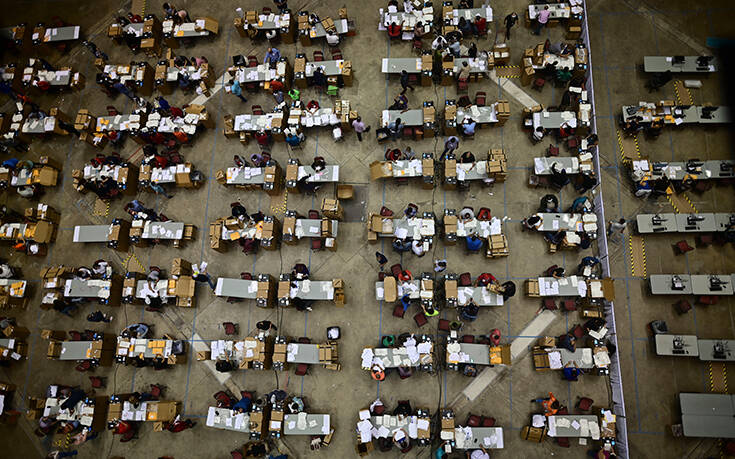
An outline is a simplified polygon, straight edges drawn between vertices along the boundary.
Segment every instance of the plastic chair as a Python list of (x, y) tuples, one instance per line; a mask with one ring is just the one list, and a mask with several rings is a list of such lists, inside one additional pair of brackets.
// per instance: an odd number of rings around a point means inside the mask
[(150, 386), (150, 390), (149, 392), (154, 399), (159, 399), (162, 395), (163, 389), (166, 387), (158, 384), (151, 384)]
[(694, 250), (694, 248), (689, 245), (686, 240), (682, 240), (677, 242), (673, 245), (674, 251), (674, 253), (678, 255), (684, 254), (690, 251)]
[(252, 111), (253, 115), (264, 115), (264, 112), (261, 106), (259, 105), (253, 105), (252, 107)]
[(492, 217), (490, 209), (485, 207), (481, 207), (478, 212), (476, 216), (476, 219), (482, 221), (490, 221)]
[(412, 43), (412, 51), (416, 52), (419, 55), (421, 55), (423, 51), (423, 44), (421, 39), (419, 39), (415, 38)]
[(495, 329), (491, 330), (490, 335), (489, 334), (490, 341), (493, 346), (498, 346), (500, 343), (501, 337), (501, 333), (499, 329), (495, 328)]
[(425, 315), (423, 311), (418, 313), (414, 316), (414, 319), (418, 327), (421, 327), (427, 324), (428, 322)]
[(248, 67), (257, 67), (258, 63), (258, 61), (257, 57), (253, 55), (249, 55), (248, 58)]
[(457, 82), (457, 91), (460, 92), (467, 92), (468, 90), (469, 85), (468, 84), (468, 80), (464, 79), (459, 79)]
[(702, 305), (714, 305), (718, 304), (719, 298), (718, 296), (708, 295), (701, 295), (703, 296), (699, 296), (697, 300), (697, 304)]
[(92, 369), (92, 365), (90, 360), (86, 360), (81, 362), (75, 367), (75, 370), (80, 372), (84, 372), (88, 371)]
[(564, 311), (568, 312), (572, 312), (577, 310), (576, 305), (576, 300), (566, 299), (562, 301), (562, 306)]
[(324, 56), (322, 51), (318, 51), (318, 50), (313, 52), (313, 57), (315, 62), (319, 62), (324, 61)]
[(532, 85), (532, 89), (536, 90), (540, 92), (543, 88), (546, 82), (547, 81), (543, 78), (535, 78), (533, 81)]
[(81, 341), (82, 339), (82, 335), (80, 332), (72, 330), (68, 332), (71, 341)]
[(247, 272), (241, 272), (240, 274), (240, 278), (243, 280), (253, 280), (252, 274)]
[(469, 272), (465, 272), (465, 273), (460, 274), (458, 281), (458, 285), (461, 286), (471, 286), (472, 284), (471, 274)]
[(443, 319), (439, 319), (438, 328), (439, 332), (440, 331), (450, 332), (450, 324), (449, 320)]
[(238, 450), (234, 450), (230, 452), (231, 456), (231, 459), (243, 459), (243, 457), (244, 457), (242, 452)]
[(237, 325), (231, 322), (223, 322), (222, 325), (225, 331), (226, 336), (227, 335), (235, 335), (238, 333), (237, 329)]
[(383, 405), (377, 405), (373, 408), (372, 413), (373, 415), (380, 416), (384, 414), (385, 412), (385, 406)]
[(339, 88), (336, 86), (332, 85), (328, 85), (327, 90), (327, 95), (332, 96), (338, 96), (338, 92)]
[(542, 308), (546, 310), (553, 311), (557, 309), (557, 306), (554, 300), (550, 298), (544, 298), (542, 301)]
[[(335, 47), (330, 50), (331, 56), (332, 56), (332, 60), (337, 60), (341, 59), (341, 56), (342, 53), (340, 48)], [(339, 55), (340, 57), (335, 57), (335, 55)]]
[(582, 399), (581, 397), (577, 403), (576, 408), (576, 409), (583, 412), (589, 412), (592, 406), (593, 402), (593, 400), (587, 397), (582, 397)]
[(404, 127), (403, 131), (402, 136), (404, 139), (413, 139), (414, 135), (414, 131), (413, 127)]
[(578, 340), (582, 338), (585, 334), (586, 333), (584, 329), (581, 325), (577, 324), (571, 331), (570, 333)]
[(559, 148), (556, 146), (552, 144), (551, 143), (547, 149), (547, 156), (550, 157), (554, 157), (559, 156)]
[(298, 343), (303, 344), (311, 344), (311, 342), (310, 338), (306, 337), (299, 337), (297, 341)]
[(461, 342), (464, 343), (473, 344), (475, 341), (475, 337), (472, 335), (463, 335), (461, 339)]
[(701, 235), (695, 236), (695, 242), (696, 246), (701, 247), (706, 247), (714, 243), (714, 236), (711, 234), (703, 234)]
[(486, 104), (486, 93), (484, 92), (477, 92), (475, 98), (475, 105), (480, 106), (485, 106)]
[(313, 209), (308, 211), (308, 219), (320, 219), (320, 214), (318, 210), (315, 210)]
[(556, 441), (558, 445), (562, 447), (569, 448), (570, 446), (570, 441), (568, 437), (556, 437)]
[(105, 386), (103, 377), (93, 376), (89, 376), (89, 378), (92, 388), (102, 388)]
[(466, 422), (467, 426), (472, 427), (480, 427), (481, 423), (481, 417), (477, 415), (471, 414), (469, 414)]
[(394, 317), (402, 318), (404, 317), (405, 313), (402, 303), (398, 302), (394, 307), (393, 314)]
[(382, 206), (379, 213), (380, 215), (381, 216), (386, 217), (390, 217), (394, 215), (393, 211), (388, 208), (384, 206)]
[(567, 140), (566, 145), (568, 150), (575, 150), (579, 147), (580, 143), (579, 137), (575, 136), (571, 136), (567, 138)]
[(495, 418), (491, 417), (484, 417), (483, 415), (481, 423), (482, 428), (483, 427), (494, 427), (496, 422)]
[(323, 239), (317, 238), (311, 238), (311, 250), (314, 251), (320, 251), (324, 249), (324, 243)]
[(262, 10), (264, 15), (268, 15), (272, 14), (272, 11), (270, 7), (263, 7), (263, 9)]
[(297, 365), (295, 373), (297, 376), (303, 376), (307, 374), (308, 369), (308, 365), (303, 363), (297, 364)]

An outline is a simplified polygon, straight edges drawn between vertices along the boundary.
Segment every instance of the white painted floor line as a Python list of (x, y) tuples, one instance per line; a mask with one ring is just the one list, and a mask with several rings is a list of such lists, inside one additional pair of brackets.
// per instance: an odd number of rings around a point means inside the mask
[(489, 72), (490, 79), (501, 87), (503, 91), (518, 101), (525, 107), (532, 107), (540, 104), (527, 94), (522, 88), (518, 86), (509, 79), (503, 78), (504, 81), (501, 82), (494, 69)]

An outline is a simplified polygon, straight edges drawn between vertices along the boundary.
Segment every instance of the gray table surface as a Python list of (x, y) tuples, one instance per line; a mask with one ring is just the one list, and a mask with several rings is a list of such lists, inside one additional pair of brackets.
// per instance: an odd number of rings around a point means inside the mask
[[(250, 418), (248, 413), (235, 413), (233, 410), (229, 409), (213, 407), (209, 407), (205, 425), (209, 427), (225, 430), (248, 433), (249, 431)], [(240, 419), (239, 428), (235, 428), (235, 424), (238, 419)]]
[(690, 437), (735, 438), (735, 410), (733, 406), (733, 396), (725, 394), (710, 394), (680, 393), (679, 396), (682, 415), (682, 420), (684, 435)]
[[(89, 280), (83, 280), (75, 278), (71, 279), (66, 279), (64, 293), (66, 297), (98, 298), (98, 295), (101, 289), (106, 287), (94, 286), (89, 286)], [(107, 288), (109, 292), (110, 281), (104, 281), (108, 284)]]
[(38, 76), (40, 80), (44, 81), (48, 81), (51, 86), (64, 86), (69, 85), (73, 72), (70, 68), (65, 70), (59, 70), (51, 72), (40, 70), (36, 72), (36, 76)]
[(423, 165), (421, 159), (415, 159), (413, 160), (405, 160), (391, 161), (392, 169), (394, 177), (421, 177), (423, 174)]
[[(714, 232), (716, 229), (716, 222), (713, 214), (676, 214), (677, 227), (679, 232)], [(687, 219), (690, 215), (702, 218), (704, 220), (695, 221), (690, 225), (688, 225)]]
[(579, 161), (577, 157), (539, 157), (534, 159), (534, 172), (538, 175), (552, 175), (551, 167), (556, 164), (556, 170), (560, 172), (563, 168), (569, 174), (575, 174), (579, 173)]
[[(283, 119), (283, 112), (275, 112), (261, 115), (244, 114), (236, 115), (234, 125), (234, 129), (236, 132), (247, 131), (256, 131), (261, 129), (267, 131), (273, 130), (270, 123), (261, 125), (258, 125), (258, 121), (262, 120), (266, 122), (270, 119), (278, 118)], [(245, 120), (248, 116), (250, 120), (250, 128), (245, 128)]]
[(697, 114), (699, 118), (699, 123), (706, 124), (720, 124), (729, 123), (733, 121), (732, 112), (730, 107), (720, 106), (716, 111), (712, 113), (711, 118), (704, 118), (702, 115), (702, 107), (697, 106)]
[(411, 109), (404, 112), (397, 110), (383, 110), (381, 120), (382, 126), (387, 126), (398, 118), (401, 118), (402, 125), (411, 126), (423, 126), (423, 109)]
[[(243, 185), (247, 184), (254, 185), (261, 185), (265, 183), (265, 174), (263, 168), (255, 167), (245, 167), (241, 168), (235, 167), (229, 167), (227, 170), (227, 179), (226, 183), (232, 185)], [(231, 179), (229, 178), (234, 172), (238, 173)], [(247, 171), (250, 175), (246, 174)]]
[[(639, 233), (643, 234), (665, 232), (677, 232), (678, 228), (676, 214), (672, 213), (662, 213), (660, 214), (640, 214), (636, 216), (638, 232)], [(654, 225), (652, 220), (654, 216), (659, 216), (662, 220), (660, 224)]]
[(680, 64), (673, 64), (673, 56), (644, 56), (644, 72), (663, 72), (670, 71), (673, 73), (704, 73), (715, 72), (717, 69), (717, 58), (711, 59), (709, 65), (703, 68), (699, 68), (697, 64), (697, 60), (700, 56), (684, 56), (684, 62)]
[[(334, 289), (332, 281), (312, 281), (310, 283), (310, 292), (304, 292), (303, 289), (304, 281), (295, 281), (298, 288), (296, 294), (291, 293), (289, 297), (293, 298), (297, 297), (308, 300), (331, 300), (334, 296)], [(328, 289), (324, 290), (325, 286)]]
[[(255, 299), (257, 296), (257, 290), (258, 280), (248, 280), (229, 278), (224, 278), (220, 277), (217, 280), (215, 291), (216, 296), (223, 296), (250, 299)], [(255, 286), (255, 291), (251, 291), (249, 290)]]
[(318, 173), (309, 165), (298, 167), (298, 176), (299, 178), (308, 174), (312, 176), (306, 181), (311, 182), (320, 182), (324, 183), (331, 182), (339, 182), (339, 165), (326, 165), (325, 169)]
[[(270, 81), (272, 73), (269, 64), (259, 64), (258, 66), (253, 68), (249, 67), (243, 68), (236, 73), (237, 78), (240, 83), (254, 82), (259, 82)], [(277, 71), (275, 76), (278, 76)], [(255, 72), (257, 73), (250, 73)]]
[(0, 338), (0, 347), (11, 348), (10, 345), (11, 341), (14, 343), (12, 347), (13, 350), (15, 348), (15, 344), (19, 341), (15, 338)]
[(307, 77), (312, 77), (316, 68), (321, 68), (326, 76), (336, 76), (342, 74), (342, 66), (345, 61), (343, 60), (327, 60), (329, 61), (311, 62), (307, 62), (305, 68), (305, 72)]
[(315, 364), (319, 364), (319, 349), (317, 344), (296, 343), (292, 342), (287, 344), (287, 362), (294, 363)]
[[(182, 69), (176, 66), (170, 66), (166, 68), (166, 81), (173, 82), (178, 80), (178, 76)], [(199, 78), (194, 78), (193, 75), (197, 72), (197, 68), (194, 66), (184, 66), (183, 69), (192, 81), (201, 81), (201, 73)]]
[(482, 160), (471, 163), (463, 163), (457, 162), (456, 166), (457, 180), (460, 181), (483, 180), (488, 178), (487, 167), (487, 161)]
[[(464, 431), (460, 431), (459, 427), (455, 428), (455, 440), (457, 449), (478, 449), (482, 447), (492, 449), (501, 449), (504, 447), (503, 434), (503, 427), (470, 427), (472, 434), (471, 439), (465, 441), (463, 436), (463, 440), (457, 441), (456, 439), (461, 437), (459, 435), (464, 435)], [(487, 446), (484, 442), (485, 437), (495, 437), (496, 441)]]
[[(542, 224), (538, 231), (558, 231), (556, 230), (572, 231), (576, 232), (577, 228), (576, 223), (582, 220), (582, 214), (538, 213), (537, 215), (541, 216), (542, 220)], [(555, 228), (554, 222), (558, 222)], [(564, 218), (566, 218), (566, 223), (564, 219)]]
[[(45, 42), (54, 42), (71, 40), (75, 40), (79, 38), (80, 34), (80, 26), (65, 26), (65, 27), (46, 29), (46, 31), (51, 30), (51, 35), (50, 39)], [(54, 31), (57, 33), (54, 36)]]
[[(182, 38), (202, 36), (208, 36), (211, 32), (208, 30), (204, 29), (197, 31), (196, 28), (193, 30), (184, 30), (182, 35), (179, 35), (178, 32), (183, 24), (178, 24), (174, 26), (172, 34), (171, 34), (173, 38)], [(188, 24), (195, 24), (195, 22), (191, 22), (193, 23)]]
[(529, 11), (529, 16), (532, 20), (536, 19), (538, 11), (540, 11), (545, 6), (549, 6), (550, 15), (549, 19), (569, 18), (570, 14), (569, 3), (555, 3), (553, 4), (543, 5), (535, 4), (529, 5), (528, 9)]
[[(410, 284), (415, 286), (416, 290), (411, 292), (408, 296), (412, 299), (420, 299), (420, 279), (413, 279), (412, 281), (408, 282), (397, 281), (397, 286), (400, 288), (402, 284)], [(384, 299), (384, 281), (377, 281), (375, 284), (375, 294), (376, 300), (380, 301)], [(402, 295), (398, 294), (396, 301), (400, 301)], [(382, 289), (382, 295), (380, 290), (380, 289)]]
[(81, 225), (74, 228), (73, 242), (81, 242), (85, 243), (90, 242), (107, 242), (107, 238), (110, 230), (110, 225)]
[[(270, 15), (260, 14), (258, 17), (258, 22), (251, 25), (256, 29), (261, 30), (268, 30), (279, 29), (283, 27), (284, 22), (288, 27), (290, 24), (290, 14), (274, 14), (274, 19), (270, 20), (268, 19)], [(279, 23), (281, 25), (277, 25), (275, 21), (276, 18), (280, 18)]]
[[(303, 429), (298, 429), (298, 414), (284, 414), (283, 428), (282, 430), (284, 435), (327, 435), (330, 430), (330, 415), (326, 414), (306, 414), (307, 427)], [(309, 425), (312, 421), (316, 421), (316, 425), (312, 427)], [(291, 422), (296, 423), (293, 428), (288, 427)]]
[[(458, 286), (458, 304), (462, 305), (467, 304), (467, 296), (465, 293), (465, 302), (461, 301), (459, 293), (461, 291), (466, 292), (470, 290), (473, 299), (477, 306), (503, 306), (503, 297), (493, 292), (488, 291), (483, 287), (466, 287)], [(483, 289), (487, 291), (488, 300), (487, 301), (483, 295)]]
[[(564, 112), (556, 111), (545, 111), (541, 112), (533, 113), (534, 127), (535, 128), (539, 125), (546, 129), (559, 129), (565, 122), (571, 127), (576, 127), (576, 116), (575, 112), (568, 111)], [(571, 119), (564, 119), (562, 116), (563, 112), (571, 115)], [(544, 113), (548, 113), (548, 116), (543, 116)]]
[(474, 363), (480, 365), (490, 365), (489, 350), (489, 346), (484, 344), (460, 343), (460, 352), (467, 354), (470, 357), (471, 361), (470, 363)]
[[(699, 359), (703, 361), (735, 361), (735, 355), (733, 351), (735, 348), (735, 340), (712, 340), (700, 339), (697, 343), (698, 345)], [(724, 344), (726, 357), (724, 359), (720, 358), (715, 358), (714, 353), (714, 346), (718, 343)]]
[[(696, 295), (719, 295), (717, 296), (733, 295), (733, 285), (731, 281), (731, 276), (727, 275), (691, 275), (692, 293)], [(722, 286), (722, 290), (714, 291), (709, 288), (709, 277), (714, 276), (727, 284)]]
[[(342, 35), (348, 33), (348, 26), (347, 19), (333, 19), (337, 35)], [(326, 36), (326, 31), (321, 23), (318, 23), (311, 27), (310, 33), (311, 38), (320, 38)], [(311, 33), (312, 30), (316, 33), (313, 36)]]
[[(411, 219), (407, 219), (404, 215), (402, 217), (393, 219), (393, 232), (389, 234), (380, 232), (377, 237), (387, 237), (391, 238), (395, 237), (395, 233), (396, 229), (401, 228), (406, 229), (408, 232), (405, 240), (413, 240), (414, 232), (415, 234), (414, 228), (421, 228), (424, 219), (420, 217), (415, 217)], [(434, 234), (429, 235), (433, 236)]]
[[(301, 226), (304, 234), (300, 237), (315, 238), (321, 238), (321, 220), (317, 219), (297, 219), (296, 223), (296, 227)], [(331, 237), (337, 237), (339, 222), (335, 220), (329, 220), (331, 224)], [(318, 231), (314, 232), (310, 231), (315, 227)]]
[[(144, 239), (156, 239), (175, 240), (179, 240), (183, 238), (183, 232), (185, 224), (182, 222), (173, 222), (169, 221), (165, 222), (161, 222), (145, 221), (142, 237)], [(159, 228), (162, 228), (167, 232), (162, 234), (158, 232)]]
[(465, 9), (453, 9), (453, 18), (452, 23), (456, 26), (459, 22), (459, 18), (462, 17), (471, 22), (474, 21), (476, 16), (478, 15), (484, 18), (490, 23), (493, 19), (492, 12), (492, 8), (487, 4), (482, 7), (473, 8)]
[(159, 281), (155, 283), (152, 288), (148, 285), (149, 281), (146, 279), (139, 279), (136, 283), (135, 298), (145, 299), (147, 295), (150, 296), (147, 290), (144, 294), (143, 289), (146, 288), (156, 292), (160, 298), (164, 299), (168, 298), (168, 279), (159, 279)]
[(91, 348), (93, 341), (63, 341), (60, 355), (58, 360), (85, 360), (89, 359), (87, 356), (87, 350)]
[[(538, 281), (540, 285), (542, 282), (551, 283), (557, 282), (558, 286), (558, 293), (554, 295), (542, 294), (540, 296), (567, 296), (576, 297), (580, 296), (579, 290), (577, 284), (586, 282), (583, 277), (572, 276), (559, 279), (556, 279), (552, 277), (539, 277)], [(574, 284), (572, 278), (576, 278), (577, 285)], [(567, 281), (564, 285), (561, 282)]]
[[(382, 73), (395, 74), (399, 74), (404, 70), (408, 73), (421, 73), (423, 69), (418, 69), (421, 67), (422, 63), (421, 57), (417, 57), (413, 58), (383, 58), (381, 67)], [(425, 70), (431, 70), (430, 68)]]
[[(554, 420), (563, 419), (567, 419), (571, 422), (585, 420), (589, 423), (599, 424), (598, 416), (592, 415), (557, 415), (549, 417), (550, 423), (553, 417)], [(558, 437), (581, 438), (581, 429), (574, 429), (571, 425), (568, 427), (556, 427), (555, 435), (551, 435), (549, 431), (549, 437)]]
[[(497, 123), (498, 121), (496, 107), (496, 105), (494, 104), (487, 106), (473, 106), (466, 108), (457, 107), (456, 118), (457, 124), (461, 124), (464, 121), (465, 117), (469, 117), (478, 124), (484, 124)], [(472, 107), (476, 107), (480, 113), (476, 115), (473, 114)]]
[[(666, 356), (689, 357), (697, 357), (699, 354), (699, 350), (696, 335), (655, 334), (655, 346), (657, 355)], [(673, 345), (674, 339), (681, 339), (683, 343), (685, 353), (673, 353)]]
[(655, 295), (685, 295), (692, 294), (692, 283), (691, 276), (687, 274), (680, 274), (679, 276), (684, 286), (684, 288), (680, 290), (675, 290), (671, 288), (672, 282), (672, 274), (658, 274), (649, 276), (649, 282), (651, 289), (651, 293)]

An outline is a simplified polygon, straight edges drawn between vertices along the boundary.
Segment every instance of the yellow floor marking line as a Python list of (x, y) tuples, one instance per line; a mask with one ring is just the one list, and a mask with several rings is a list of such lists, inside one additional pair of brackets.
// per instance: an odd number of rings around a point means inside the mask
[(645, 250), (645, 243), (643, 237), (638, 235), (630, 235), (628, 243), (630, 254), (630, 260), (631, 264), (630, 268), (632, 277), (647, 277), (646, 257)]

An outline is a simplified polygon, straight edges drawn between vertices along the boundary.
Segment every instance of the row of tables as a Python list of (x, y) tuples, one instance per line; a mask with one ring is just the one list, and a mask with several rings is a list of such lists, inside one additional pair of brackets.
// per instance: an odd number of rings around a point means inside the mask
[(735, 340), (715, 339), (700, 339), (694, 335), (666, 334), (654, 334), (654, 342), (657, 355), (664, 356), (698, 357), (700, 361), (735, 361), (735, 355), (732, 350), (735, 350)]
[(667, 213), (660, 213), (656, 214), (638, 214), (636, 217), (637, 229), (640, 234), (661, 233), (687, 233), (718, 232), (735, 231), (735, 214), (731, 213), (687, 213), (683, 214)]
[(733, 283), (735, 283), (735, 274), (725, 275), (703, 274), (698, 275), (680, 274), (657, 274), (649, 276), (649, 283), (652, 295), (710, 295), (725, 296), (734, 294), (733, 287)]

